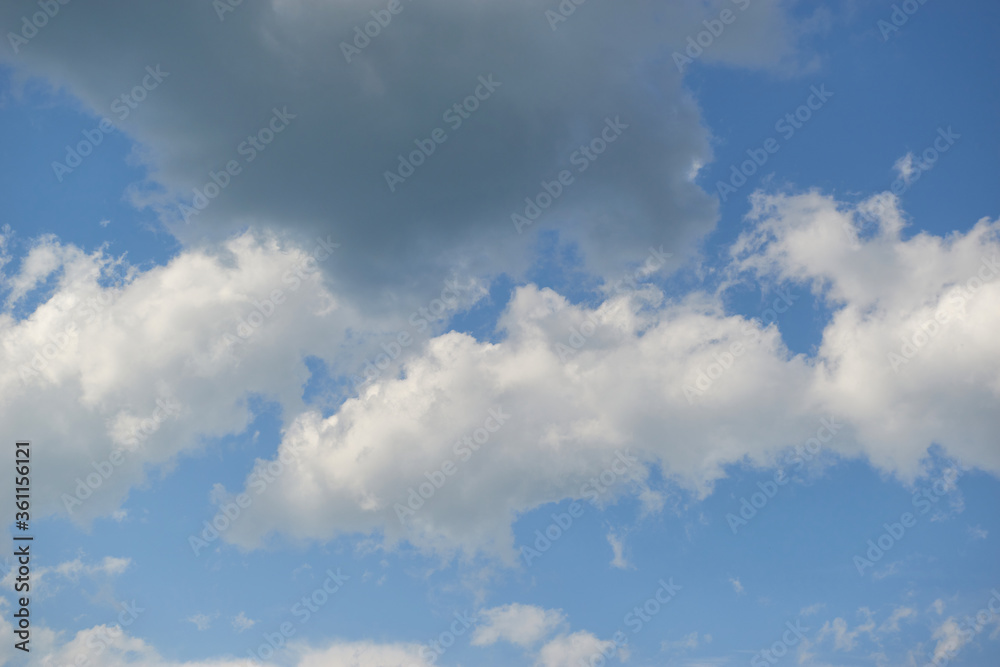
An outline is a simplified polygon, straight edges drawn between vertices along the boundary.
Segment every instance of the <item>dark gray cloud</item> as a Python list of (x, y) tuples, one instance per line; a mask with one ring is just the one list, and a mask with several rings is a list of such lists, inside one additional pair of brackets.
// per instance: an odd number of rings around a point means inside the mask
[[(349, 250), (331, 270), (336, 280), (369, 303), (382, 302), (368, 297), (437, 289), (450, 270), (487, 276), (504, 270), (517, 275), (531, 261), (537, 229), (555, 228), (566, 241), (580, 243), (589, 269), (607, 274), (644, 257), (649, 244), (663, 245), (679, 255), (714, 224), (714, 201), (688, 180), (693, 166), (710, 159), (707, 132), (700, 124), (697, 107), (684, 93), (671, 53), (702, 27), (701, 21), (734, 4), (587, 1), (560, 23), (549, 22), (559, 2), (513, 1), (402, 0), (390, 21), (348, 62), (343, 49), (388, 2), (244, 2), (221, 14), (210, 2), (188, 0), (168, 3), (74, 2), (63, 6), (31, 40), (4, 54), (19, 72), (42, 76), (67, 87), (96, 113), (111, 116), (110, 102), (140, 82), (147, 66), (159, 66), (170, 75), (119, 125), (139, 142), (138, 153), (151, 170), (150, 182), (136, 188), (136, 202), (156, 207), (172, 231), (188, 244), (221, 237), (247, 225), (272, 227), (307, 236), (331, 233)], [(749, 5), (701, 57), (760, 66), (786, 57), (792, 34), (777, 1)], [(518, 235), (510, 219), (563, 170), (571, 170), (576, 180), (526, 233)], [(242, 169), (205, 210), (183, 222), (176, 202), (192, 203), (194, 188), (203, 186), (232, 159)], [(440, 127), (448, 137), (393, 193), (384, 175)], [(629, 126), (583, 174), (571, 161), (575, 151), (599, 135), (609, 117)], [(275, 108), (296, 116), (261, 152), (242, 142), (267, 127)], [(457, 114), (444, 112), (482, 88), (481, 75), (500, 83), (457, 128)], [(0, 9), (0, 25), (15, 26), (39, 7), (33, 2), (11, 2)]]

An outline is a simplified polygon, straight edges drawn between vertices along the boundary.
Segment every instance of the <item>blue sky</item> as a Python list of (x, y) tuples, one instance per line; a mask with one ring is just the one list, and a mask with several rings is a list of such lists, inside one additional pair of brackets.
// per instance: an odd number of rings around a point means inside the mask
[[(995, 23), (999, 9), (988, 3), (920, 3), (899, 30), (883, 34), (896, 6), (872, 0), (827, 3), (722, 1), (622, 9), (586, 2), (552, 31), (542, 2), (486, 3), (479, 11), (437, 0), (402, 7), (351, 63), (335, 47), (386, 3), (244, 5), (220, 16), (205, 2), (158, 8), (62, 5), (15, 54), (7, 37), (0, 66), (2, 373), (0, 431), (34, 441), (31, 653), (16, 650), (8, 626), (0, 663), (172, 666), (297, 665), (639, 665), (995, 665), (1000, 657), (998, 377), (996, 253), (1000, 253)], [(491, 70), (503, 83), (396, 193), (382, 176)], [(564, 168), (575, 180), (522, 235), (509, 221)], [(736, 16), (681, 75), (671, 57), (724, 9)], [(569, 156), (617, 115), (630, 126), (582, 173)], [(177, 208), (235, 159), (241, 169), (202, 212), (184, 223)], [(771, 137), (780, 148), (723, 202), (717, 185)], [(106, 117), (117, 123), (71, 173), (58, 176), (52, 168)], [(260, 136), (276, 109), (293, 118), (252, 161), (237, 149), (248, 135)], [(819, 90), (832, 93), (790, 137), (775, 126)], [(16, 33), (41, 4), (14, 1), (0, 11), (0, 25)], [(111, 102), (146, 79), (144, 98), (120, 122)], [(202, 529), (243, 497), (246, 507), (212, 540)], [(396, 510), (422, 484), (432, 491), (406, 522)], [(112, 472), (84, 499), (78, 484), (103, 466)], [(3, 581), (6, 625), (16, 603), (10, 574)], [(386, 365), (371, 382), (355, 382), (385, 352)], [(594, 503), (585, 485), (603, 477), (609, 491)], [(143, 610), (117, 633), (123, 603)], [(947, 147), (931, 166), (921, 157), (940, 138)], [(634, 286), (607, 289), (628, 275)]]

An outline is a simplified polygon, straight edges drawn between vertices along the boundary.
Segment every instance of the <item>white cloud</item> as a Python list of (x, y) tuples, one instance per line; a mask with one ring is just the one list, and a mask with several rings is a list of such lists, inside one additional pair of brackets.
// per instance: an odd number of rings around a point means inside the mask
[(661, 642), (661, 649), (665, 651), (681, 651), (692, 650), (699, 647), (702, 643), (707, 644), (711, 643), (713, 637), (709, 634), (705, 634), (699, 638), (699, 633), (695, 631), (678, 640), (672, 641), (665, 641)]
[(479, 612), (486, 620), (475, 629), (471, 642), (474, 646), (487, 646), (502, 640), (526, 647), (534, 644), (543, 639), (565, 623), (565, 617), (561, 610), (546, 610), (536, 606), (515, 603)]
[[(63, 634), (54, 632), (43, 625), (32, 625), (31, 652), (26, 667), (47, 667), (51, 665), (81, 664), (83, 658), (87, 659), (87, 664), (98, 664), (104, 667), (245, 667), (246, 658), (209, 658), (191, 661), (177, 661), (164, 658), (151, 646), (142, 639), (131, 636), (120, 627), (113, 625), (98, 625), (79, 631), (67, 641), (63, 641)], [(433, 667), (431, 663), (420, 656), (420, 646), (414, 644), (362, 642), (332, 642), (314, 647), (300, 642), (293, 642), (286, 650), (288, 656), (279, 664), (290, 667)], [(15, 648), (6, 642), (0, 649), (0, 664), (5, 664), (14, 659)], [(0, 632), (10, 635), (13, 629), (5, 617), (0, 619)], [(261, 667), (277, 667), (278, 662), (260, 661)], [(0, 597), (0, 605), (6, 605), (7, 601)]]
[(613, 558), (611, 562), (611, 566), (618, 569), (628, 569), (630, 565), (624, 555), (624, 538), (617, 535), (613, 532), (609, 532), (606, 537), (613, 551)]
[(807, 617), (815, 614), (822, 610), (826, 606), (825, 603), (815, 603), (801, 609), (799, 613), (801, 616), (805, 616)]
[(103, 574), (111, 576), (120, 574), (126, 570), (131, 563), (131, 558), (119, 558), (107, 556), (100, 563), (93, 565), (86, 565), (79, 559), (62, 563), (52, 568), (53, 571), (67, 578), (75, 580), (80, 574), (85, 574), (89, 576), (93, 576), (97, 574)]
[(866, 608), (859, 609), (859, 614), (865, 618), (865, 622), (858, 625), (852, 630), (844, 619), (838, 617), (831, 622), (825, 622), (817, 635), (816, 643), (821, 643), (828, 637), (832, 636), (835, 650), (849, 652), (855, 649), (858, 638), (864, 633), (874, 640), (875, 636), (873, 632), (876, 626), (871, 611)]
[[(827, 449), (842, 456), (861, 456), (906, 480), (918, 476), (930, 444), (939, 444), (962, 465), (1000, 471), (1000, 455), (994, 445), (1000, 342), (988, 333), (1000, 326), (1000, 281), (968, 282), (1000, 249), (998, 224), (983, 220), (965, 235), (900, 237), (901, 217), (891, 198), (849, 207), (815, 193), (793, 196), (755, 196), (750, 227), (733, 248), (733, 281), (748, 273), (766, 285), (791, 282), (809, 287), (834, 310), (815, 359), (788, 353), (777, 328), (725, 313), (720, 296), (697, 292), (670, 299), (653, 287), (615, 295), (593, 309), (570, 304), (561, 295), (529, 285), (517, 289), (499, 321), (505, 337), (490, 344), (453, 332), (414, 345), (399, 377), (382, 377), (327, 418), (302, 402), (306, 354), (326, 359), (336, 372), (356, 372), (362, 362), (343, 342), (343, 331), (379, 331), (386, 322), (365, 316), (329, 277), (284, 280), (311, 252), (270, 235), (247, 233), (218, 246), (184, 251), (166, 266), (142, 272), (120, 287), (101, 288), (97, 280), (112, 264), (107, 257), (49, 244), (62, 261), (51, 295), (24, 321), (0, 315), (0, 426), (11, 433), (32, 429), (37, 439), (56, 444), (39, 452), (50, 472), (35, 488), (39, 511), (56, 513), (89, 475), (101, 485), (73, 514), (79, 520), (113, 513), (150, 466), (160, 466), (218, 436), (242, 432), (251, 418), (243, 399), (249, 391), (269, 396), (288, 414), (279, 453), (298, 448), (303, 454), (268, 489), (269, 502), (252, 505), (224, 538), (251, 549), (274, 531), (321, 541), (345, 532), (385, 532), (389, 545), (403, 538), (432, 552), (484, 551), (514, 562), (511, 525), (516, 516), (552, 501), (586, 496), (585, 484), (628, 448), (639, 458), (614, 488), (614, 494), (656, 495), (645, 482), (649, 466), (659, 466), (666, 479), (698, 496), (709, 493), (727, 464), (747, 459), (766, 466), (786, 447), (804, 443), (830, 414), (842, 427)], [(895, 373), (887, 357), (936, 310), (952, 309), (956, 316)], [(394, 510), (432, 472), (451, 459), (458, 470), (404, 526)], [(463, 461), (454, 446), (500, 408), (510, 417), (479, 452)], [(736, 341), (745, 348), (739, 359), (700, 396), (684, 393)], [(239, 324), (276, 288), (286, 297), (245, 342), (236, 342)], [(880, 233), (856, 246), (843, 229), (865, 215), (877, 216)], [(591, 319), (597, 324), (581, 348), (567, 355), (570, 334)], [(105, 480), (99, 474), (115, 447), (124, 447), (124, 462)], [(177, 413), (153, 420), (163, 399), (177, 403)], [(45, 352), (45, 365), (22, 378), (36, 354)], [(145, 423), (151, 431), (135, 444), (129, 432)], [(48, 410), (59, 410), (62, 420), (45, 419)], [(728, 415), (721, 431), (716, 416)]]
[(605, 652), (610, 653), (615, 646), (614, 642), (601, 640), (589, 632), (582, 631), (567, 635), (560, 635), (543, 646), (539, 652), (535, 663), (535, 667), (576, 667), (582, 662), (589, 664), (592, 657)]
[(942, 662), (950, 659), (965, 646), (968, 641), (966, 634), (961, 628), (954, 618), (948, 618), (934, 630), (933, 639), (937, 640), (934, 650), (932, 662)]
[(895, 163), (893, 168), (898, 174), (903, 183), (908, 186), (912, 183), (914, 175), (918, 173), (921, 169), (915, 162), (915, 157), (912, 152), (908, 152), (907, 154), (899, 158)]
[[(97, 563), (86, 563), (80, 558), (63, 562), (51, 567), (44, 566), (33, 568), (31, 574), (32, 579), (31, 583), (34, 594), (50, 598), (60, 590), (60, 581), (68, 581), (75, 584), (83, 577), (94, 579), (115, 577), (125, 572), (132, 563), (131, 559), (107, 556)], [(0, 582), (0, 586), (13, 592), (17, 570), (13, 561), (8, 561), (6, 565), (11, 567)]]
[(742, 595), (745, 591), (744, 587), (738, 578), (730, 577), (728, 582), (731, 584), (734, 591), (737, 595)]
[(976, 525), (977, 526), (969, 526), (968, 529), (970, 536), (975, 540), (980, 540), (988, 538), (988, 531), (980, 526)]
[[(766, 280), (795, 281), (809, 286), (835, 310), (815, 360), (787, 354), (775, 329), (722, 313), (714, 298), (697, 294), (667, 302), (654, 289), (611, 300), (592, 311), (569, 304), (557, 294), (529, 286), (517, 290), (500, 322), (508, 335), (500, 343), (482, 344), (456, 333), (438, 337), (406, 365), (405, 377), (377, 383), (363, 401), (348, 401), (333, 418), (304, 413), (287, 433), (281, 451), (303, 444), (307, 463), (283, 476), (274, 488), (281, 501), (253, 509), (226, 538), (250, 548), (271, 530), (284, 530), (297, 537), (327, 539), (343, 530), (369, 530), (381, 524), (391, 542), (402, 537), (428, 549), (483, 549), (511, 557), (510, 518), (552, 500), (582, 496), (581, 488), (621, 446), (631, 445), (644, 460), (661, 465), (667, 478), (698, 493), (708, 493), (724, 464), (747, 457), (765, 464), (781, 449), (815, 436), (821, 418), (831, 414), (842, 427), (828, 450), (847, 456), (865, 456), (877, 466), (910, 481), (920, 474), (928, 448), (937, 443), (958, 460), (996, 473), (1000, 458), (990, 435), (997, 424), (995, 370), (1000, 371), (1000, 343), (988, 333), (1000, 325), (1000, 281), (967, 282), (980, 268), (986, 276), (998, 244), (998, 224), (982, 221), (969, 232), (942, 239), (923, 234), (902, 241), (900, 216), (890, 200), (876, 212), (871, 201), (852, 209), (814, 193), (797, 196), (756, 197), (751, 229), (734, 246), (734, 266)], [(423, 481), (422, 473), (454, 458), (454, 442), (481, 425), (489, 409), (500, 405), (512, 418), (494, 437), (500, 446), (485, 448), (460, 469), (404, 527), (392, 509)], [(957, 310), (956, 318), (900, 370), (893, 373), (888, 356), (934, 312), (933, 304)], [(683, 390), (733, 342), (744, 344), (744, 354), (699, 400), (693, 412)], [(880, 235), (854, 248), (843, 226), (864, 215), (879, 215)], [(589, 316), (597, 322), (596, 333), (564, 363), (557, 348)], [(453, 396), (448, 423), (428, 396)], [(720, 434), (706, 424), (723, 411), (733, 434)], [(780, 433), (766, 427), (772, 412), (786, 420)], [(642, 476), (620, 489), (643, 494)], [(625, 323), (626, 337), (613, 338), (611, 322)], [(399, 456), (404, 456), (413, 475), (400, 473)], [(558, 452), (574, 450), (572, 465)], [(629, 377), (627, 386), (612, 382), (611, 377)]]
[(195, 625), (198, 631), (205, 631), (209, 629), (214, 618), (218, 617), (218, 614), (208, 615), (200, 613), (197, 613), (185, 619)]
[(245, 613), (241, 611), (237, 616), (232, 619), (232, 625), (237, 632), (241, 633), (249, 629), (255, 625), (256, 621), (247, 617)]
[(888, 619), (878, 628), (878, 632), (883, 633), (897, 632), (900, 630), (899, 621), (905, 619), (914, 617), (918, 614), (915, 609), (908, 607), (896, 607)]

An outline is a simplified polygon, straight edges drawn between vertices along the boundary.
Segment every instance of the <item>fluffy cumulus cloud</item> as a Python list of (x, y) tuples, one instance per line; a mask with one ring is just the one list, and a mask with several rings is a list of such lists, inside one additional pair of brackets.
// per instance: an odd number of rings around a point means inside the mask
[[(329, 357), (343, 334), (345, 309), (323, 284), (314, 257), (319, 245), (284, 249), (273, 239), (246, 234), (210, 250), (184, 252), (166, 266), (133, 275), (123, 283), (109, 280), (113, 262), (100, 251), (90, 254), (45, 238), (39, 245), (61, 260), (42, 293), (30, 295), (39, 302), (29, 316), (17, 320), (9, 311), (0, 314), (0, 425), (6, 433), (33, 433), (36, 441), (62, 444), (34, 449), (38, 473), (33, 485), (37, 510), (69, 512), (83, 521), (117, 508), (130, 487), (143, 480), (143, 467), (171, 462), (179, 452), (198, 448), (204, 438), (242, 430), (251, 416), (244, 401), (248, 392), (258, 392), (294, 410), (301, 404), (301, 384), (308, 375), (301, 352), (309, 348)], [(211, 410), (193, 409), (211, 403)]]
[(403, 539), (438, 553), (486, 552), (511, 561), (515, 555), (511, 525), (523, 512), (568, 498), (609, 501), (624, 493), (649, 498), (649, 467), (697, 496), (708, 493), (730, 463), (748, 460), (767, 466), (782, 450), (818, 435), (843, 456), (862, 456), (905, 479), (918, 475), (929, 446), (936, 444), (965, 465), (1000, 471), (993, 440), (1000, 345), (991, 333), (999, 324), (998, 223), (983, 219), (965, 234), (904, 236), (904, 220), (891, 195), (849, 206), (817, 193), (755, 197), (749, 228), (732, 248), (731, 280), (749, 279), (803, 297), (810, 290), (832, 308), (816, 355), (790, 354), (777, 327), (725, 312), (719, 292), (665, 293), (652, 285), (617, 292), (596, 306), (575, 305), (556, 292), (527, 285), (517, 288), (499, 320), (500, 338), (490, 343), (453, 331), (414, 345), (399, 374), (386, 373), (327, 416), (302, 402), (306, 355), (344, 364), (346, 330), (372, 324), (337, 282), (305, 261), (320, 245), (303, 247), (247, 232), (219, 248), (184, 251), (166, 266), (134, 274), (121, 286), (102, 284), (107, 258), (43, 240), (62, 261), (30, 318), (0, 318), (3, 363), (0, 421), (9, 433), (36, 428), (36, 437), (59, 445), (40, 451), (39, 506), (83, 518), (113, 512), (149, 464), (163, 465), (212, 436), (242, 432), (251, 417), (245, 397), (256, 392), (281, 404), (286, 426), (274, 461), (260, 461), (242, 489), (216, 489), (211, 496), (224, 503), (240, 492), (268, 494), (268, 502), (252, 504), (224, 538), (250, 549), (276, 531), (307, 539), (327, 539), (346, 532), (383, 532), (390, 543)]
[[(643, 463), (629, 468), (616, 489), (642, 492), (645, 465), (660, 465), (667, 477), (700, 493), (708, 492), (727, 464), (747, 458), (765, 463), (783, 448), (835, 431), (831, 451), (862, 457), (906, 479), (918, 474), (929, 447), (935, 443), (964, 463), (996, 472), (1000, 465), (992, 439), (1000, 349), (991, 332), (998, 323), (998, 223), (982, 220), (971, 231), (944, 239), (921, 234), (903, 239), (901, 215), (892, 201), (866, 202), (852, 209), (816, 193), (757, 198), (751, 218), (755, 224), (734, 246), (732, 271), (812, 290), (834, 310), (815, 358), (789, 354), (776, 328), (724, 313), (716, 297), (706, 294), (667, 299), (653, 288), (612, 298), (593, 310), (570, 304), (557, 293), (528, 286), (517, 291), (500, 322), (507, 335), (500, 343), (482, 343), (456, 332), (434, 338), (421, 356), (408, 362), (403, 377), (383, 381), (327, 419), (305, 412), (288, 431), (280, 448), (299, 455), (294, 471), (275, 482), (276, 502), (249, 510), (250, 519), (229, 533), (230, 539), (250, 547), (272, 529), (324, 540), (340, 530), (376, 530), (433, 548), (462, 546), (503, 551), (511, 546), (510, 524), (518, 514), (549, 502), (588, 495), (586, 484), (611, 463), (616, 453), (630, 447)], [(487, 424), (491, 409), (510, 416), (479, 447), (471, 447), (462, 440)], [(857, 230), (873, 217), (878, 232), (859, 241)], [(590, 333), (578, 350), (570, 342), (572, 328)]]
[[(85, 628), (68, 637), (43, 625), (32, 624), (31, 651), (25, 663), (24, 653), (13, 648), (12, 643), (6, 641), (0, 649), (0, 664), (21, 664), (27, 667), (50, 667), (54, 665), (98, 664), (104, 667), (243, 667), (247, 662), (245, 658), (220, 657), (191, 661), (178, 661), (165, 658), (152, 646), (142, 639), (129, 634), (128, 629), (120, 624), (108, 623)], [(316, 646), (298, 642), (292, 644), (280, 661), (260, 661), (262, 667), (342, 667), (430, 667), (430, 663), (420, 656), (419, 646), (413, 644), (337, 641)], [(0, 630), (10, 637), (14, 633), (6, 612), (0, 620)], [(9, 611), (9, 600), (0, 596), (0, 609)]]
[(579, 631), (568, 635), (560, 635), (544, 645), (540, 650), (535, 663), (535, 667), (572, 667), (582, 663), (589, 664), (592, 659), (605, 653), (609, 655), (613, 654), (615, 647), (615, 642), (608, 640), (602, 640), (587, 631)]
[(503, 640), (522, 646), (529, 646), (541, 640), (565, 622), (565, 616), (560, 610), (547, 610), (534, 606), (515, 603), (491, 609), (483, 610), (481, 614), (483, 620), (477, 628), (472, 639), (472, 645), (484, 646)]
[(995, 473), (1000, 471), (1000, 455), (993, 437), (998, 421), (993, 407), (1000, 392), (1000, 342), (992, 334), (1000, 322), (1000, 222), (981, 219), (966, 233), (955, 233), (943, 238), (924, 233), (904, 237), (905, 221), (894, 197), (884, 194), (852, 208), (816, 193), (794, 196), (756, 197), (750, 217), (757, 225), (743, 236), (733, 251), (740, 267), (765, 280), (772, 278), (807, 285), (835, 310), (824, 332), (809, 390), (826, 409), (849, 420), (856, 430), (859, 447), (876, 465), (913, 477), (919, 470), (919, 460), (930, 443), (942, 444), (954, 457)]

